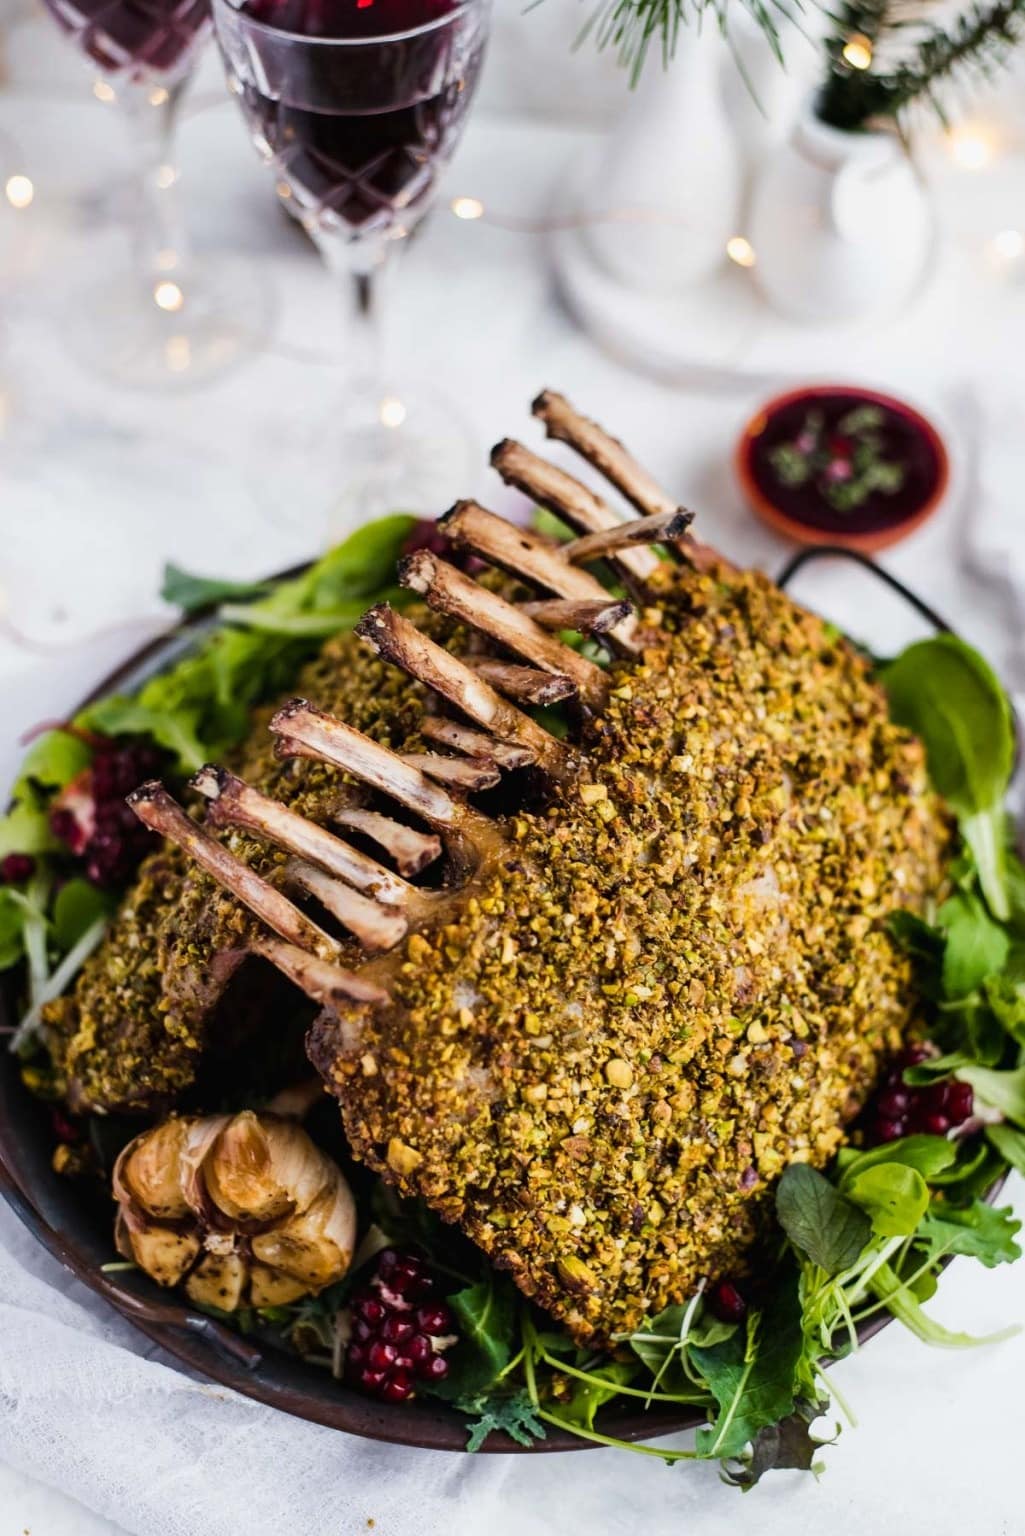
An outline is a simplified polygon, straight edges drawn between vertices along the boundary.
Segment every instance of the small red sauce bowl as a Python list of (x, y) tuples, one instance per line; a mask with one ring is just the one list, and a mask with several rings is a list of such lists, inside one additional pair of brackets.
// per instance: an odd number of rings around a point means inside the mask
[[(927, 419), (907, 403), (881, 392), (844, 385), (821, 385), (791, 391), (769, 400), (746, 425), (736, 446), (735, 469), (745, 499), (763, 521), (782, 535), (805, 544), (835, 543), (871, 554), (890, 546), (922, 525), (943, 500), (950, 480), (949, 455), (940, 434)], [(783, 445), (791, 446), (805, 435), (802, 430), (813, 412), (828, 443), (857, 447), (836, 435), (840, 422), (863, 407), (875, 407), (882, 419), (874, 433), (882, 458), (901, 467), (903, 481), (897, 490), (870, 490), (859, 505), (839, 510), (821, 489), (823, 475), (800, 484), (785, 484), (769, 457)]]

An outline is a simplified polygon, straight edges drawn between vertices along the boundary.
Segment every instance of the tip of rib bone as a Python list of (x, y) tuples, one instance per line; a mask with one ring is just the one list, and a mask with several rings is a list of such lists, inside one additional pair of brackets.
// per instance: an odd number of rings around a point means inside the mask
[(188, 786), (208, 799), (216, 799), (222, 791), (224, 784), (224, 770), (216, 764), (206, 763), (188, 780)]
[(536, 762), (536, 754), (529, 747), (501, 741), (485, 733), (440, 716), (426, 716), (420, 724), (421, 734), (428, 739), (447, 746), (472, 758), (493, 762), (504, 769), (515, 769), (528, 766)]
[(408, 878), (416, 875), (438, 858), (443, 850), (442, 840), (436, 834), (419, 832), (378, 812), (358, 807), (342, 807), (331, 812), (331, 819), (338, 825), (361, 833), (379, 846), (392, 858), (399, 873)]
[(574, 564), (584, 563), (611, 555), (617, 550), (634, 546), (656, 544), (671, 544), (685, 533), (693, 520), (694, 514), (681, 507), (622, 522), (616, 526), (586, 535), (566, 545), (564, 551), (565, 557)]
[(159, 781), (150, 780), (131, 793), (127, 801), (144, 824), (177, 846), (220, 886), (244, 905), (269, 928), (297, 947), (329, 960), (336, 958), (339, 952), (339, 944), (314, 923), (279, 890), (217, 840), (207, 829), (194, 821)]
[(466, 660), (469, 667), (499, 692), (520, 703), (536, 706), (551, 705), (574, 696), (578, 690), (574, 681), (564, 674), (542, 672), (536, 669), (505, 662), (488, 657), (468, 656)]
[(629, 618), (632, 608), (630, 601), (610, 599), (606, 602), (554, 599), (530, 601), (519, 604), (519, 609), (546, 629), (558, 631), (568, 629), (599, 637), (608, 632)]
[(493, 787), (501, 781), (501, 773), (494, 760), (471, 758), (454, 758), (428, 753), (401, 754), (403, 761), (445, 784), (471, 792), (478, 791)]
[(302, 859), (292, 857), (285, 866), (285, 877), (312, 897), (344, 927), (350, 931), (364, 948), (371, 951), (388, 950), (401, 941), (408, 929), (408, 921), (394, 908), (385, 907)]
[(289, 943), (268, 935), (254, 938), (248, 946), (249, 951), (269, 961), (313, 1000), (324, 1007), (344, 1009), (352, 1003), (380, 1006), (390, 1001), (389, 994), (339, 966), (318, 958)]

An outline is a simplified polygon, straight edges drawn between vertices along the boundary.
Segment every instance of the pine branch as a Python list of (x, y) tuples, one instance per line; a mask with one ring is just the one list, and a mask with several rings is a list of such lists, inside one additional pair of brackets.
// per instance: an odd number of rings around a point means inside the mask
[[(833, 68), (819, 103), (819, 116), (829, 125), (850, 130), (861, 128), (874, 118), (895, 119), (919, 98), (926, 98), (945, 124), (944, 106), (935, 91), (954, 75), (971, 70), (987, 79), (1006, 63), (1008, 54), (1025, 36), (1025, 0), (1000, 0), (988, 7), (975, 2), (954, 24), (949, 32), (934, 28), (926, 34), (909, 62), (886, 74), (852, 70), (843, 63), (842, 50), (849, 30), (829, 41), (827, 48)], [(851, 30), (861, 31), (874, 40), (875, 35), (862, 25), (863, 17), (860, 5), (852, 4), (845, 7), (845, 22), (849, 17)]]
[[(711, 13), (719, 29), (725, 33), (730, 0), (599, 0), (598, 7), (581, 36), (593, 35), (599, 47), (615, 49), (622, 64), (629, 69), (634, 84), (639, 77), (651, 48), (657, 47), (664, 66), (671, 62), (682, 27), (699, 24), (706, 12)], [(782, 65), (779, 25), (791, 20), (794, 7), (801, 9), (800, 0), (733, 0), (743, 7), (763, 31)]]

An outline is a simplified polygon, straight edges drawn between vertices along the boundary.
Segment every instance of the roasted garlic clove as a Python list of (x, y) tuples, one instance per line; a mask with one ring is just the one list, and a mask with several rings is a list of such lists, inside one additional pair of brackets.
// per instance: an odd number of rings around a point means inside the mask
[(124, 1149), (114, 1169), (113, 1190), (118, 1206), (116, 1237), (118, 1248), (162, 1285), (183, 1284), (193, 1302), (228, 1312), (243, 1306), (280, 1305), (318, 1291), (341, 1278), (349, 1268), (356, 1240), (355, 1206), (348, 1185), (335, 1163), (319, 1150), (296, 1122), (245, 1110), (236, 1115), (173, 1118), (140, 1135)]

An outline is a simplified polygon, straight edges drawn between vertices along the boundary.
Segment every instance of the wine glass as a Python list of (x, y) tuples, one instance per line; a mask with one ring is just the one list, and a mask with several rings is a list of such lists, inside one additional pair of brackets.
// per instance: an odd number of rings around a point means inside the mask
[(93, 91), (100, 101), (121, 110), (135, 163), (134, 245), (128, 270), (108, 269), (102, 281), (76, 293), (61, 330), (77, 358), (114, 382), (134, 388), (176, 388), (206, 380), (232, 366), (262, 335), (265, 305), (262, 285), (248, 263), (222, 255), (194, 257), (189, 253), (177, 199), (178, 172), (173, 152), (175, 122), (186, 82), (212, 27), (209, 0), (44, 0), (48, 10), (84, 56), (96, 76)]
[[(437, 510), (466, 470), (469, 446), (456, 411), (428, 387), (394, 379), (384, 366), (379, 323), (379, 284), (390, 257), (412, 234), (431, 204), (439, 174), (460, 139), (482, 64), (490, 17), (490, 0), (213, 0), (215, 24), (231, 91), (239, 101), (256, 148), (277, 178), (278, 190), (317, 246), (330, 270), (340, 275), (351, 309), (347, 353), (349, 388), (318, 437), (317, 454), (332, 443), (329, 533), (338, 533), (358, 520), (390, 510)], [(309, 474), (310, 455), (302, 454), (303, 474)]]

